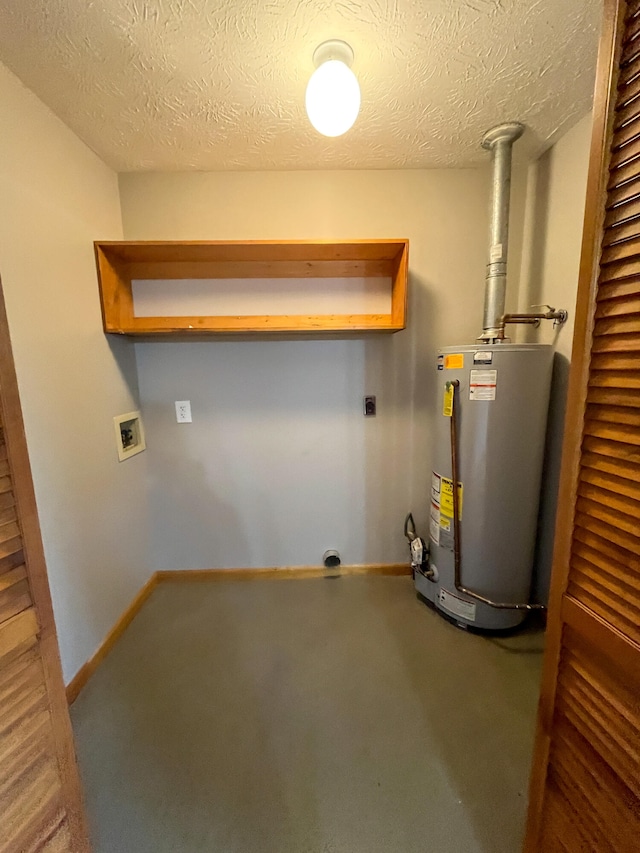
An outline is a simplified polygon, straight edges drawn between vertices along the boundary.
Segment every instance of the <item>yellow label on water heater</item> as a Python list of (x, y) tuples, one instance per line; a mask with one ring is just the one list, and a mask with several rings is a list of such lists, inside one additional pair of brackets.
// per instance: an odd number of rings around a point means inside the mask
[(448, 417), (452, 417), (453, 405), (454, 385), (448, 381), (444, 386), (443, 407), (443, 416)]
[(456, 353), (454, 354), (445, 355), (444, 362), (445, 369), (464, 369), (464, 353)]
[[(442, 516), (453, 518), (454, 511), (453, 502), (453, 483), (452, 479), (441, 477), (441, 489), (440, 510)], [(460, 520), (462, 517), (463, 491), (463, 484), (458, 481), (458, 515)]]

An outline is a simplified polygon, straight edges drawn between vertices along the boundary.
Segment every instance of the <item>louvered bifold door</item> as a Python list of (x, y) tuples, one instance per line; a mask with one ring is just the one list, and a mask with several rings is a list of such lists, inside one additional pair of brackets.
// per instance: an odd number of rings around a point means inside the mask
[(531, 853), (561, 851), (640, 852), (640, 2), (606, 2), (594, 106), (594, 126), (561, 481), (547, 643), (531, 789), (525, 850)]
[(0, 853), (85, 853), (89, 849), (83, 817), (79, 783), (43, 555), (3, 301), (0, 285)]

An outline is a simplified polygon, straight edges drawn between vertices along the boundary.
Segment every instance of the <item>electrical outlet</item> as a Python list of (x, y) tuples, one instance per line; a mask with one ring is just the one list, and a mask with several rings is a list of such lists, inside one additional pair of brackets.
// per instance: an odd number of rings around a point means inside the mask
[(175, 401), (176, 419), (177, 423), (192, 423), (191, 405), (189, 400), (184, 401)]
[(377, 407), (376, 402), (376, 396), (372, 395), (363, 397), (363, 412), (366, 417), (376, 416)]

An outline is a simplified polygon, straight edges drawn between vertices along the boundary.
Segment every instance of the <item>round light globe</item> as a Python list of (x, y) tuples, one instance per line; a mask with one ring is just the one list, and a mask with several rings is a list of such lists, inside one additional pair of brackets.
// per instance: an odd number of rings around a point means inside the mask
[(305, 103), (309, 120), (316, 130), (327, 137), (336, 137), (343, 134), (352, 127), (358, 115), (360, 106), (360, 89), (356, 76), (346, 64), (340, 60), (332, 59), (321, 64), (312, 75), (307, 85)]

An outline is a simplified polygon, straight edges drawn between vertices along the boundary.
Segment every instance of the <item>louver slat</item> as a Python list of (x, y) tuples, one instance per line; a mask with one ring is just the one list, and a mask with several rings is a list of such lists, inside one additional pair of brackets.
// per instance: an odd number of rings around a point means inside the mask
[(625, 43), (628, 39), (634, 20), (640, 18), (640, 0), (629, 0), (626, 4), (626, 12), (624, 17), (625, 25), (625, 30), (623, 38), (623, 43)]
[[(621, 147), (640, 135), (640, 126), (637, 100), (634, 98), (630, 103), (626, 110), (620, 114), (621, 123), (617, 128), (615, 134), (614, 139), (617, 146)], [(636, 45), (636, 53), (640, 47)], [(613, 201), (609, 199), (609, 205)], [(636, 68), (640, 66), (639, 62)]]
[[(615, 169), (623, 166), (640, 156), (640, 140), (636, 137), (633, 141), (613, 151), (611, 162), (611, 168)], [(640, 78), (636, 81), (638, 90), (640, 93)]]
[(582, 456), (582, 464), (583, 468), (587, 468), (606, 473), (611, 474), (622, 479), (627, 479), (633, 482), (640, 482), (640, 463), (635, 465), (627, 460), (623, 461), (614, 457), (609, 457), (596, 453), (584, 452)]
[(605, 303), (609, 301), (616, 301), (630, 297), (640, 296), (640, 275), (636, 275), (618, 280), (601, 281), (598, 291), (597, 300), (599, 304)]
[(616, 424), (620, 423), (624, 423), (640, 427), (640, 412), (630, 407), (617, 407), (609, 405), (600, 405), (595, 403), (588, 406), (586, 416), (586, 420), (597, 420)]
[(635, 259), (637, 260), (640, 256), (640, 240), (636, 239), (634, 240), (630, 239), (623, 242), (609, 244), (608, 242), (603, 241), (602, 263), (606, 264)]
[[(640, 75), (640, 63), (637, 61), (633, 61), (620, 70), (619, 83), (619, 89), (622, 96), (624, 97), (624, 92), (625, 88), (633, 84)], [(616, 146), (615, 137), (614, 138), (614, 150)]]
[[(612, 168), (609, 178), (608, 189), (614, 189), (624, 185), (625, 183), (636, 180), (638, 171), (636, 160), (632, 158), (622, 163), (616, 168)], [(640, 86), (638, 86), (638, 91), (635, 97), (640, 99)]]
[(617, 262), (613, 262), (601, 268), (599, 280), (601, 285), (610, 282), (623, 282), (632, 278), (637, 278), (640, 274), (640, 260), (636, 258), (622, 259)]
[(640, 35), (640, 15), (634, 19), (630, 20), (628, 24), (623, 44), (625, 48), (637, 40)]
[(640, 56), (640, 44), (636, 35), (636, 38), (632, 38), (624, 45), (621, 57), (621, 68), (626, 68), (636, 62)]
[[(625, 204), (637, 198), (640, 191), (640, 177), (634, 172), (631, 177), (620, 184), (612, 187), (608, 199), (608, 209)], [(636, 111), (632, 115), (633, 124), (640, 123), (640, 98), (638, 102), (634, 102), (633, 106)]]

